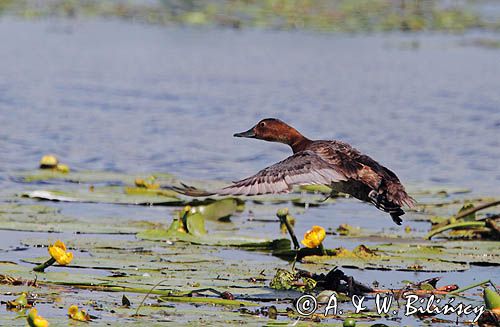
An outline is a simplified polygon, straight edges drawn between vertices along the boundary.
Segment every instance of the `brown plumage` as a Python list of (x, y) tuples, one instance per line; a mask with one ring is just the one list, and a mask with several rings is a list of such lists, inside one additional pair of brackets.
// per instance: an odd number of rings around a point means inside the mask
[(286, 159), (264, 169), (252, 176), (236, 182), (219, 190), (209, 193), (189, 188), (181, 189), (184, 194), (195, 196), (200, 196), (213, 194), (226, 195), (252, 195), (289, 192), (294, 185), (322, 184), (332, 187), (333, 190), (349, 194), (363, 201), (370, 202), (379, 209), (390, 214), (393, 220), (399, 225), (403, 222), (400, 217), (404, 212), (401, 207), (405, 205), (412, 207), (415, 202), (406, 192), (404, 187), (394, 173), (368, 156), (363, 154), (348, 144), (340, 141), (309, 140), (292, 127), (277, 119), (270, 118), (262, 120), (248, 131), (235, 134), (235, 137), (255, 138), (273, 142), (287, 143), (292, 149), (294, 154)]

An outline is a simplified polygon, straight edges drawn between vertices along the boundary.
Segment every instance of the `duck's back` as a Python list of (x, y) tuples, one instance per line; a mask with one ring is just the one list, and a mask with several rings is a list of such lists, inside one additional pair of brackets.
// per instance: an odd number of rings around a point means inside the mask
[(351, 194), (358, 198), (365, 201), (370, 200), (367, 193), (373, 190), (386, 198), (386, 200), (398, 206), (408, 205), (413, 206), (413, 199), (409, 197), (395, 173), (382, 165), (367, 155), (363, 154), (359, 151), (348, 144), (344, 142), (334, 140), (332, 141), (320, 140), (311, 142), (306, 149), (314, 152), (349, 179), (346, 182), (342, 182), (339, 186), (347, 191), (352, 190)]

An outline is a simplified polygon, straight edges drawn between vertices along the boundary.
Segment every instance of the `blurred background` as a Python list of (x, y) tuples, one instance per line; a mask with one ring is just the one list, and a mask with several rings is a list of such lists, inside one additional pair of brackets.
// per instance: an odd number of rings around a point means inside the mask
[(500, 3), (496, 1), (348, 0), (326, 1), (298, 0), (197, 1), (163, 0), (124, 1), (0, 0), (0, 147), (5, 155), (0, 157), (0, 171), (32, 169), (43, 153), (55, 153), (75, 169), (100, 169), (131, 172), (146, 171), (166, 171), (184, 178), (233, 180), (250, 174), (288, 155), (290, 151), (286, 146), (232, 138), (233, 133), (247, 129), (263, 117), (277, 117), (291, 124), (311, 138), (340, 139), (349, 142), (397, 172), (405, 183), (446, 184), (473, 188), (476, 192), (488, 194), (499, 191), (500, 130)]

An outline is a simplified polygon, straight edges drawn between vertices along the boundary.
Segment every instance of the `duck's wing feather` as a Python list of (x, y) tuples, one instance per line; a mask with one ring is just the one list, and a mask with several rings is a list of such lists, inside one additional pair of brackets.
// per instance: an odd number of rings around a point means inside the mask
[(322, 184), (329, 185), (332, 183), (347, 180), (346, 176), (340, 171), (330, 164), (325, 161), (315, 153), (311, 151), (301, 151), (279, 162), (260, 171), (256, 174), (252, 176), (236, 182), (228, 186), (214, 192), (220, 195), (253, 195), (277, 193), (286, 193), (290, 191), (294, 185), (299, 185)]

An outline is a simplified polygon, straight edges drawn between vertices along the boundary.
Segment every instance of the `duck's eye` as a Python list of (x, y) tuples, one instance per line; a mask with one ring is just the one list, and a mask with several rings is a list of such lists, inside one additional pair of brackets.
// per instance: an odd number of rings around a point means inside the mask
[(258, 125), (261, 127), (265, 127), (265, 123), (263, 122), (262, 122)]

